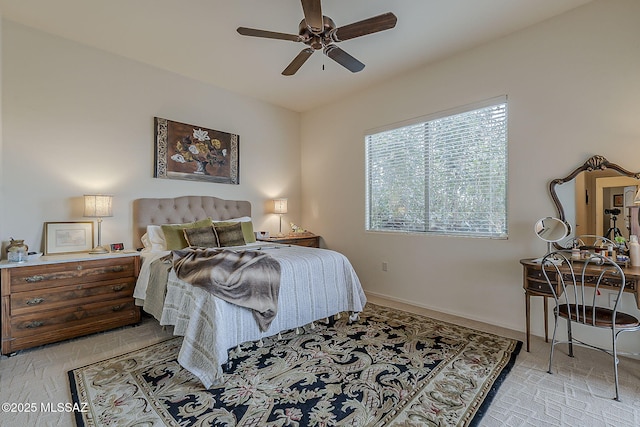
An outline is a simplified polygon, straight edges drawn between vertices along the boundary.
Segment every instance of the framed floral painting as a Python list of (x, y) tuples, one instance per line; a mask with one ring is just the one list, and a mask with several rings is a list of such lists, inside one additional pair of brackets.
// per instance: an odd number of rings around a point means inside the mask
[(155, 168), (154, 177), (162, 178), (206, 181), (220, 183), (239, 184), (239, 136), (237, 135), (193, 125), (181, 123), (156, 117), (155, 122)]

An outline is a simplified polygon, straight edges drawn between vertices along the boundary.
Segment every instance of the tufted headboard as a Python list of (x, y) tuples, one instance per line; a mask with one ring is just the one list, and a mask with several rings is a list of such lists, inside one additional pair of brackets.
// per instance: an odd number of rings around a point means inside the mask
[(184, 196), (175, 198), (146, 198), (134, 200), (133, 205), (134, 229), (134, 245), (141, 245), (141, 237), (146, 231), (147, 225), (159, 225), (191, 222), (209, 217), (215, 220), (223, 220), (245, 216), (251, 216), (251, 204), (247, 201), (226, 200), (209, 196)]

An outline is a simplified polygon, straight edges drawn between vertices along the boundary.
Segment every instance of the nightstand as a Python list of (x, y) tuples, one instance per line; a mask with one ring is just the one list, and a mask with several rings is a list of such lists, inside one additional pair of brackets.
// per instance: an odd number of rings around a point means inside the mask
[(284, 244), (288, 244), (300, 246), (320, 248), (319, 244), (320, 236), (309, 233), (304, 233), (299, 236), (293, 235), (289, 235), (282, 237), (272, 237), (265, 239), (259, 239), (257, 240), (268, 242)]
[(115, 253), (100, 255), (81, 254), (44, 256), (36, 260), (20, 263), (0, 262), (0, 280), (1, 312), (1, 354), (7, 354), (20, 350), (139, 322), (140, 310), (135, 304), (133, 293), (140, 266), (139, 253)]

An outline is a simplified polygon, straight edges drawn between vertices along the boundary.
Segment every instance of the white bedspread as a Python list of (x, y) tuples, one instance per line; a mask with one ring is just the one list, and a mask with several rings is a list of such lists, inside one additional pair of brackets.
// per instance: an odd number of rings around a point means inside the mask
[[(185, 336), (178, 359), (179, 363), (198, 377), (208, 389), (222, 380), (222, 365), (228, 361), (228, 350), (244, 342), (257, 340), (264, 337), (275, 335), (279, 332), (299, 327), (344, 311), (361, 312), (367, 300), (358, 278), (347, 257), (337, 252), (323, 249), (278, 245), (264, 250), (278, 261), (281, 267), (281, 281), (277, 315), (266, 332), (261, 332), (250, 310), (228, 303), (213, 296), (207, 291), (180, 281), (172, 270), (170, 271), (165, 302), (160, 325), (174, 325), (174, 334)], [(139, 290), (136, 297), (142, 296)]]

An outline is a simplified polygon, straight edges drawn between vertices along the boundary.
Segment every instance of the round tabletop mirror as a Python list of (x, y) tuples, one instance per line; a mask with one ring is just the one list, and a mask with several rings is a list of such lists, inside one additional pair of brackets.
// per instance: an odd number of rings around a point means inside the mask
[(535, 232), (538, 237), (543, 240), (550, 243), (557, 242), (568, 236), (570, 232), (568, 225), (563, 221), (557, 218), (550, 217), (546, 217), (537, 221), (534, 227)]

